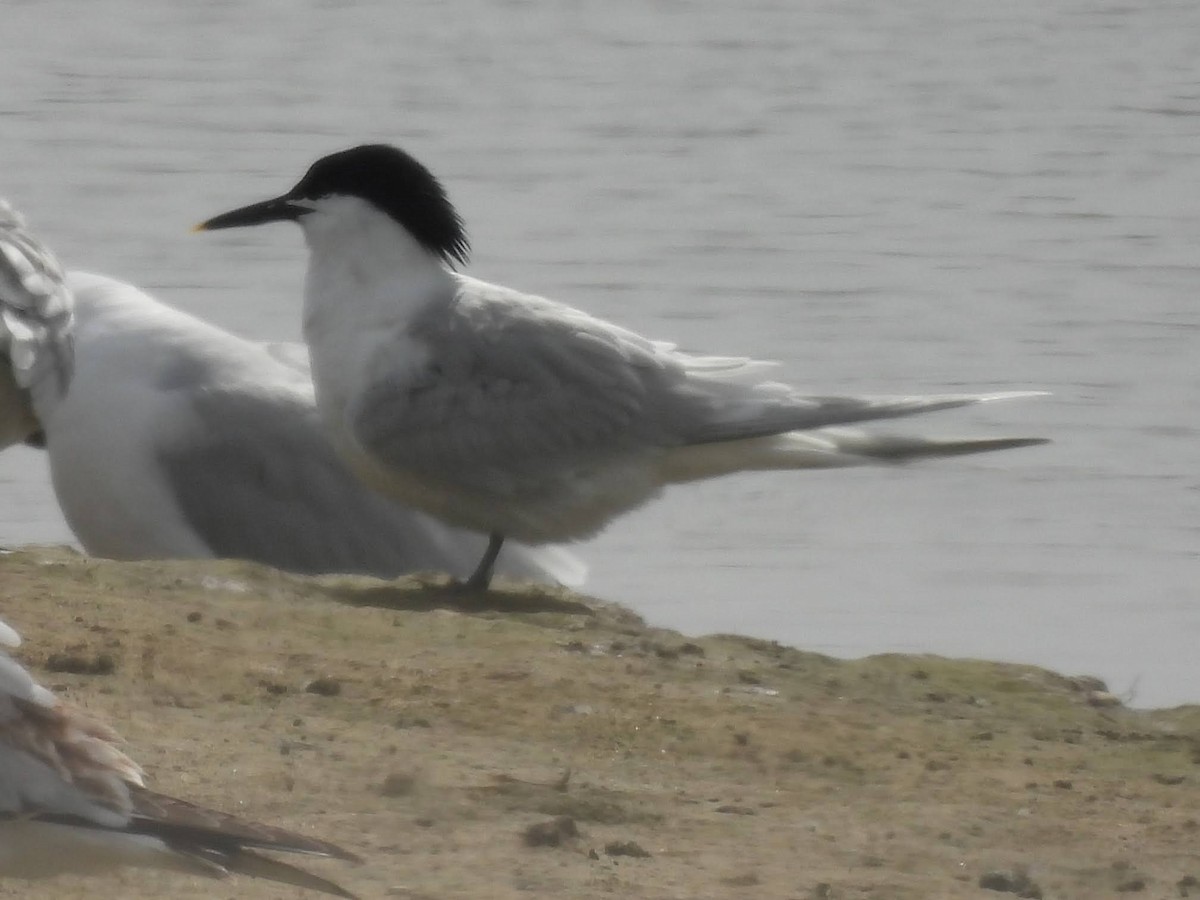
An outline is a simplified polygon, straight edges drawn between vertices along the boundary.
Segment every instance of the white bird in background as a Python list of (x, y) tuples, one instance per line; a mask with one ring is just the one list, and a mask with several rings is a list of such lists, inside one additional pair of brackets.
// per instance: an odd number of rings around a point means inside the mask
[[(393, 502), (362, 485), (336, 454), (319, 421), (303, 345), (266, 346), (242, 339), (160, 303), (134, 287), (102, 276), (72, 272), (64, 279), (54, 259), (7, 206), (0, 209), (0, 447), (24, 439), (42, 440), (49, 454), (55, 493), (71, 528), (88, 553), (109, 558), (244, 558), (303, 573), (364, 573), (386, 578), (425, 569), (467, 575), (487, 544), (483, 535), (462, 531)], [(579, 585), (586, 570), (573, 555), (560, 549), (515, 546), (500, 561), (501, 572), (517, 577)]]
[(340, 451), (368, 484), (456, 525), (488, 532), (492, 541), (467, 586), (487, 587), (495, 555), (507, 536), (534, 544), (588, 538), (617, 516), (653, 498), (667, 485), (747, 470), (826, 468), (1005, 449), (1044, 442), (1023, 438), (949, 440), (877, 435), (828, 427), (908, 415), (1019, 395), (1009, 394), (882, 398), (804, 396), (788, 386), (762, 379), (763, 362), (694, 356), (553, 301), (473, 279), (452, 270), (469, 252), (462, 222), (438, 180), (412, 156), (392, 146), (365, 145), (320, 158), (291, 190), (279, 197), (225, 213), (196, 226), (202, 231), (289, 220), (300, 224), (310, 251), (304, 302), (304, 333), (312, 359), (319, 410)]
[[(345, 897), (354, 897), (337, 884), (257, 852), (261, 849), (359, 861), (356, 856), (335, 845), (274, 827), (253, 823), (147, 790), (140, 767), (116, 746), (119, 739), (112, 730), (58, 699), (5, 651), (0, 648), (0, 878), (38, 879), (64, 874), (95, 874), (126, 866), (163, 869), (217, 878), (237, 873)], [(0, 621), (0, 646), (16, 647), (20, 637), (6, 624)]]

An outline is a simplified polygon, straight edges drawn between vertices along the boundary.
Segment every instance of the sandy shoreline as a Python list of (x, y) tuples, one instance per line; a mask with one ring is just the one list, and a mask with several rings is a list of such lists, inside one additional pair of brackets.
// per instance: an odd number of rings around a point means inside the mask
[[(240, 562), (116, 563), (83, 559), (64, 549), (30, 548), (0, 556), (2, 615), (26, 637), (19, 655), (43, 681), (117, 726), (158, 790), (337, 841), (367, 859), (359, 868), (318, 860), (308, 865), (365, 897), (854, 898), (1200, 896), (1200, 708), (1126, 710), (1091, 682), (1025, 666), (896, 654), (844, 662), (759, 640), (726, 636), (692, 638), (650, 627), (621, 607), (561, 591), (510, 585), (468, 606), (429, 580), (303, 579)], [(315, 897), (243, 879), (217, 882), (148, 873), (125, 873), (104, 886), (123, 897)], [(64, 898), (94, 896), (96, 885), (67, 877), (54, 883), (0, 885), (0, 895)]]

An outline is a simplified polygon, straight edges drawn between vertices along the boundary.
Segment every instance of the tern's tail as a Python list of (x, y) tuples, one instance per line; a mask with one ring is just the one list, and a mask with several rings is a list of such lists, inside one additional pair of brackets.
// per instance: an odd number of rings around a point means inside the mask
[(903, 462), (921, 458), (954, 456), (1039, 445), (1049, 443), (1048, 439), (1019, 437), (989, 438), (931, 438), (915, 436), (886, 434), (873, 434), (852, 429), (825, 429), (810, 435), (832, 442), (837, 456), (852, 456), (853, 460), (844, 464), (854, 465), (863, 462)]
[(223, 860), (224, 867), (231, 872), (248, 876), (296, 886), (317, 892), (353, 900), (355, 896), (337, 884), (298, 867), (244, 849), (236, 854)]
[(666, 481), (683, 482), (746, 470), (817, 469), (896, 463), (925, 458), (955, 456), (1032, 446), (1048, 443), (1047, 439), (1018, 437), (988, 438), (940, 438), (874, 433), (848, 428), (826, 428), (803, 432), (796, 432), (744, 440), (689, 446), (674, 451), (666, 462)]

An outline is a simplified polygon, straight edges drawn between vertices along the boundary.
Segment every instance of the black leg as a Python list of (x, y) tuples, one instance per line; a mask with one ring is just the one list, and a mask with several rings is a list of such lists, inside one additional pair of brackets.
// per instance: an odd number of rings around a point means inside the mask
[(489, 588), (493, 573), (494, 566), (504, 540), (504, 535), (497, 533), (492, 533), (489, 537), (489, 543), (481, 560), (476, 569), (467, 581), (463, 583), (463, 587), (469, 590), (485, 590)]

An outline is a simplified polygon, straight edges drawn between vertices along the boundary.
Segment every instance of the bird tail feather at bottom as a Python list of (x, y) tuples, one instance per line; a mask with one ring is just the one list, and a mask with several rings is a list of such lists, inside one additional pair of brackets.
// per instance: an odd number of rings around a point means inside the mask
[(664, 478), (669, 482), (678, 483), (742, 471), (801, 469), (819, 469), (897, 463), (926, 458), (947, 457), (1033, 446), (1049, 443), (1048, 439), (1021, 437), (984, 438), (940, 438), (874, 433), (845, 428), (827, 428), (804, 432), (796, 432), (738, 441), (695, 445), (679, 448), (670, 454), (664, 465)]
[(230, 872), (280, 883), (288, 884), (338, 897), (352, 898), (356, 896), (333, 882), (302, 869), (251, 851), (244, 849), (222, 860), (224, 867)]
[(851, 430), (827, 429), (822, 433), (835, 440), (839, 454), (847, 453), (866, 458), (867, 462), (902, 462), (913, 459), (954, 456), (1033, 446), (1048, 443), (1048, 439), (1020, 437), (982, 438), (935, 438), (915, 436), (886, 434), (872, 434)]

